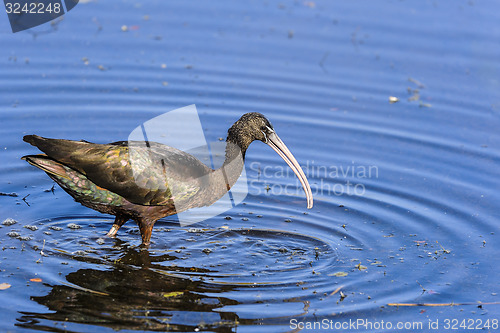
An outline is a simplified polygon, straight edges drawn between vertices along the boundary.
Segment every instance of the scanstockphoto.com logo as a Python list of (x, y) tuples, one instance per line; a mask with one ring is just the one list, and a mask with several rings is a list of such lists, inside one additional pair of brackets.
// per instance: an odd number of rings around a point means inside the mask
[[(363, 196), (366, 192), (366, 187), (365, 183), (370, 179), (376, 179), (380, 176), (378, 166), (357, 164), (353, 160), (350, 164), (334, 165), (324, 165), (316, 164), (314, 160), (308, 160), (300, 164), (302, 169), (311, 183), (310, 185), (313, 196), (317, 197), (348, 196)], [(262, 165), (259, 161), (254, 161), (249, 164), (248, 183), (250, 193), (256, 195), (272, 195), (299, 196), (304, 195), (299, 181), (293, 176), (293, 171), (282, 165)], [(272, 183), (262, 187), (262, 180), (272, 179)]]
[(32, 28), (55, 19), (63, 15), (71, 10), (78, 4), (79, 0), (39, 0), (35, 1), (31, 0), (4, 0), (5, 10), (7, 14), (11, 27), (13, 33)]

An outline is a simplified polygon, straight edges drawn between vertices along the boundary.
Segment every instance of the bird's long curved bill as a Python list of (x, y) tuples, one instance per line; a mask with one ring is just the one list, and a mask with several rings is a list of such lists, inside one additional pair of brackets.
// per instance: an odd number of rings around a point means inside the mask
[(313, 199), (312, 192), (305, 174), (300, 166), (292, 154), (276, 133), (272, 132), (267, 138), (267, 144), (283, 158), (283, 159), (294, 172), (300, 181), (302, 185), (306, 195), (307, 201), (307, 208), (309, 209), (313, 207)]

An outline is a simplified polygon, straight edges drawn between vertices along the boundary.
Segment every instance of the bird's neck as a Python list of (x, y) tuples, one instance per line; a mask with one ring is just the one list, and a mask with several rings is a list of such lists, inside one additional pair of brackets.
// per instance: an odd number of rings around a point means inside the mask
[(251, 141), (245, 139), (240, 136), (241, 132), (231, 132), (230, 128), (226, 142), (225, 155), (225, 159), (221, 167), (217, 169), (215, 169), (211, 175), (210, 183), (210, 193), (205, 193), (211, 197), (212, 204), (227, 193), (234, 185), (240, 176), (244, 167), (244, 160), (246, 151)]
[(249, 146), (242, 146), (236, 142), (228, 140), (226, 141), (225, 158), (223, 165), (217, 170), (222, 170), (226, 178), (227, 184), (229, 188), (233, 186), (236, 182), (240, 176), (244, 167), (244, 160), (246, 151)]

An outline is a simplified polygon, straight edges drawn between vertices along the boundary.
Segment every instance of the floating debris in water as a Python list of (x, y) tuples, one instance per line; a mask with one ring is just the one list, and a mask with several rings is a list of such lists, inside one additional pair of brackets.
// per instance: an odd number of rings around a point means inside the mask
[(212, 252), (213, 251), (207, 248), (203, 249), (202, 252), (203, 252), (208, 255), (208, 254)]
[(163, 294), (163, 296), (167, 298), (174, 297), (181, 295), (185, 294), (184, 293), (183, 291), (173, 291), (175, 292), (171, 292)]
[(9, 193), (1, 192), (0, 191), (0, 196), (7, 196), (14, 197), (18, 197), (18, 194), (14, 192)]
[(241, 219), (243, 220), (241, 221), (248, 221), (249, 219), (245, 217)]
[(361, 263), (357, 263), (359, 264), (355, 266), (357, 269), (361, 271), (361, 270), (365, 270), (368, 268), (365, 266), (361, 265)]
[(229, 216), (225, 216), (227, 217), (225, 217), (223, 218), (227, 220), (231, 220), (233, 219)]
[(23, 227), (32, 231), (34, 231), (38, 230), (38, 227), (33, 225), (26, 225)]
[(13, 225), (17, 223), (17, 221), (11, 218), (8, 218), (6, 219), (1, 223), (6, 226), (10, 226)]
[(30, 241), (32, 238), (28, 236), (20, 236), (16, 238), (20, 239), (18, 240), (25, 241)]
[(106, 242), (105, 241), (103, 238), (98, 238), (96, 241), (97, 244), (102, 245)]
[(73, 223), (69, 223), (67, 226), (68, 228), (73, 229), (80, 229), (81, 227), (80, 225)]
[(289, 223), (293, 221), (290, 219), (285, 219), (284, 222), (285, 222)]
[(121, 31), (126, 32), (128, 31), (128, 27), (126, 25), (122, 25), (121, 27)]
[(74, 252), (71, 254), (78, 256), (85, 256), (86, 254), (86, 252), (82, 250), (78, 250)]
[(49, 189), (44, 190), (44, 192), (49, 193), (47, 192), (51, 192), (54, 193), (55, 189), (55, 185), (51, 185), (53, 186)]
[(62, 228), (57, 226), (52, 226), (49, 228), (55, 231), (59, 231), (63, 229)]
[(12, 286), (8, 283), (0, 283), (0, 290), (4, 290), (9, 288)]
[(410, 77), (409, 79), (408, 77), (408, 81), (413, 83), (419, 87), (417, 88), (425, 88), (425, 85), (419, 81)]
[(257, 218), (262, 218), (264, 216), (262, 215), (257, 215)]
[(399, 102), (399, 98), (394, 96), (389, 96), (389, 103), (392, 104), (398, 102)]
[(20, 234), (17, 232), (12, 231), (12, 232), (7, 233), (7, 236), (14, 238), (16, 238), (20, 237)]
[(315, 8), (316, 6), (315, 2), (311, 1), (307, 1), (303, 3), (305, 4), (304, 5), (310, 8)]

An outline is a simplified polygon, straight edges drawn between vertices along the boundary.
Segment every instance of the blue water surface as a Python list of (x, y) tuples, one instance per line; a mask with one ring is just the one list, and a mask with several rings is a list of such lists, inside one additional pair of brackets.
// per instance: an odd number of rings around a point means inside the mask
[[(43, 26), (12, 34), (6, 15), (0, 15), (0, 117), (0, 222), (13, 218), (17, 224), (0, 224), (0, 282), (11, 286), (0, 291), (0, 329), (5, 332), (30, 331), (70, 332), (157, 331), (269, 332), (336, 330), (353, 321), (364, 323), (351, 331), (383, 332), (388, 331), (441, 332), (449, 329), (497, 331), (500, 317), (499, 219), (500, 185), (500, 4), (494, 0), (418, 1), (149, 1), (81, 1), (70, 13)], [(139, 249), (140, 236), (134, 222), (128, 222), (114, 239), (104, 238), (114, 219), (79, 205), (40, 170), (19, 159), (38, 150), (22, 141), (25, 134), (106, 143), (125, 139), (137, 126), (165, 112), (196, 103), (207, 141), (217, 142), (243, 113), (256, 111), (265, 114), (307, 173), (316, 204), (307, 211), (305, 197), (295, 176), (269, 147), (258, 142), (251, 145), (245, 160), (249, 192), (243, 203), (220, 215), (190, 226), (180, 226), (174, 216), (162, 219), (156, 225), (149, 251)]]

